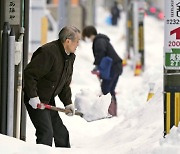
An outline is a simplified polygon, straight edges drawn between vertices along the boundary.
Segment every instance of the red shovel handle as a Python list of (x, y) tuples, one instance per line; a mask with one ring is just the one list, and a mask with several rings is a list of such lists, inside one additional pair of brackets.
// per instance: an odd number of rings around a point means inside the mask
[[(47, 109), (51, 110), (58, 111), (66, 113), (66, 114), (71, 113), (71, 110), (58, 107), (57, 107), (50, 105), (42, 103), (41, 103), (37, 105), (37, 108), (42, 109)], [(83, 115), (83, 113), (79, 112), (75, 112), (75, 115), (78, 115), (82, 117)]]

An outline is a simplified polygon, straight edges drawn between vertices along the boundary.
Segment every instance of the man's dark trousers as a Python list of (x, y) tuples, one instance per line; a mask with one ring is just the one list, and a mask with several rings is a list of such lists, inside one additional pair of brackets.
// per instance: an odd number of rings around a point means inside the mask
[[(29, 99), (25, 93), (24, 96), (24, 100), (28, 113), (33, 124), (36, 129), (36, 138), (37, 136), (36, 143), (39, 144), (43, 144), (47, 145), (52, 146), (52, 142), (54, 137), (54, 142), (56, 147), (65, 147), (70, 148), (69, 135), (69, 133), (67, 129), (63, 123), (57, 111), (53, 111), (45, 109), (44, 110), (38, 109), (33, 109), (29, 103)], [(55, 102), (53, 97), (50, 102), (49, 104), (51, 105), (55, 105)]]

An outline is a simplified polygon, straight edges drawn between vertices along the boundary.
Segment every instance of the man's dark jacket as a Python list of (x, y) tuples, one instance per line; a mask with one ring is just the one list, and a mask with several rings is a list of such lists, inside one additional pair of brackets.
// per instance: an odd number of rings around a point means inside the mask
[(38, 95), (42, 103), (49, 103), (50, 99), (58, 95), (60, 99), (63, 103), (65, 106), (70, 104), (72, 103), (71, 98), (71, 92), (70, 85), (72, 77), (73, 68), (73, 64), (75, 59), (75, 54), (66, 55), (62, 42), (61, 44), (60, 40), (56, 40), (56, 41), (51, 42), (44, 45), (36, 50), (33, 54), (31, 61), (26, 67), (24, 71), (24, 90), (26, 94), (29, 98), (37, 97)]
[(100, 62), (101, 62), (102, 58), (107, 56), (111, 58), (112, 58), (113, 61), (112, 66), (111, 73), (114, 73), (115, 72), (120, 75), (122, 72), (122, 60), (116, 52), (112, 45), (111, 46), (110, 40), (106, 35), (102, 34), (97, 34), (93, 42), (93, 47), (92, 45), (93, 53), (93, 54), (95, 58), (94, 65), (99, 66)]

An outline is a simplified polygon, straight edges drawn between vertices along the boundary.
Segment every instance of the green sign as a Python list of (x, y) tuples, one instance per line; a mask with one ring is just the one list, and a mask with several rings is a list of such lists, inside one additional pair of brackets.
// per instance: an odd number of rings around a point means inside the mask
[(165, 65), (166, 69), (173, 69), (177, 70), (178, 69), (179, 71), (180, 67), (180, 49), (172, 49), (171, 52), (165, 53)]

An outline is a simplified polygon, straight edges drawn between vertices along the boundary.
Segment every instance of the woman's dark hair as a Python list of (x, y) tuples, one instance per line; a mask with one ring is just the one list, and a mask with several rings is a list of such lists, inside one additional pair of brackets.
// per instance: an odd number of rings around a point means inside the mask
[(89, 37), (88, 38), (92, 35), (96, 35), (95, 36), (97, 35), (97, 31), (95, 27), (93, 26), (87, 26), (83, 29), (82, 34), (83, 40), (85, 37)]

